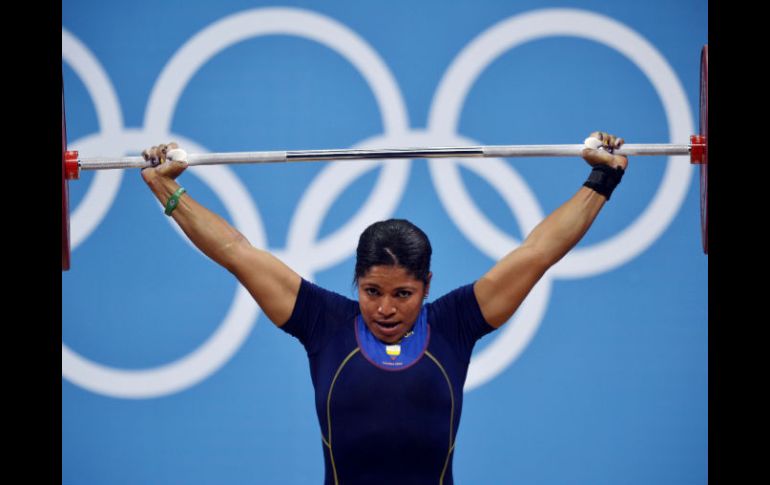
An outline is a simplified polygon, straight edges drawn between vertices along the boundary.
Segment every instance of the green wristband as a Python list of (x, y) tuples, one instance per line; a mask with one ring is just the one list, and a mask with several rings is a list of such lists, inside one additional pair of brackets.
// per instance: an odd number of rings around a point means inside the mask
[(183, 187), (179, 187), (169, 198), (166, 204), (165, 209), (165, 215), (170, 216), (173, 211), (178, 207), (180, 196), (186, 192), (186, 191)]

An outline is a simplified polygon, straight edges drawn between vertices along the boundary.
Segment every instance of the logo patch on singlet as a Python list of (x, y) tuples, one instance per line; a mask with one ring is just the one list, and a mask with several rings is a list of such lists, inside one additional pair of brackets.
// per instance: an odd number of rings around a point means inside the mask
[(375, 337), (366, 325), (361, 314), (356, 317), (356, 337), (362, 352), (366, 359), (378, 367), (390, 370), (401, 370), (416, 362), (423, 354), (427, 346), (430, 332), (427, 323), (427, 309), (423, 307), (413, 328), (403, 338), (398, 344), (389, 344), (382, 342)]
[(395, 360), (400, 354), (401, 352), (401, 348), (400, 344), (396, 344), (394, 345), (386, 345), (386, 351), (387, 355), (391, 356), (391, 360)]

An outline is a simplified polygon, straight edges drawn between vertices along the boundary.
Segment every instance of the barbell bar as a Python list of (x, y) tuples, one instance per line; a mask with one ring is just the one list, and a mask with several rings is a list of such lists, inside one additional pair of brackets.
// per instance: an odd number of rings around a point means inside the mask
[[(578, 144), (565, 144), (561, 145), (504, 145), (482, 146), (351, 149), (240, 152), (220, 153), (187, 154), (188, 166), (226, 164), (250, 164), (313, 161), (379, 159), (452, 158), (491, 157), (508, 158), (541, 157), (579, 157), (586, 145)], [(78, 179), (81, 171), (95, 170), (145, 168), (153, 165), (141, 157), (103, 158), (78, 158), (78, 151), (68, 151), (65, 156), (65, 171), (67, 180)], [(705, 146), (705, 141), (693, 134), (690, 144), (627, 144), (613, 153), (629, 156), (690, 156), (693, 163), (700, 163)]]
[[(186, 158), (189, 166), (228, 164), (248, 164), (378, 159), (452, 158), (481, 158), (580, 157), (587, 145), (581, 144), (565, 144), (561, 145), (502, 145), (447, 147), (380, 148), (372, 149), (341, 149), (239, 152), (188, 154)], [(708, 254), (707, 214), (708, 174), (708, 45), (703, 46), (701, 53), (699, 105), (700, 103), (699, 134), (691, 135), (689, 144), (626, 144), (613, 152), (618, 155), (633, 156), (689, 156), (691, 164), (700, 165), (701, 195), (701, 227), (703, 251)], [(63, 89), (62, 91), (62, 269), (67, 270), (70, 266), (68, 201), (67, 181), (79, 179), (81, 171), (145, 168), (153, 165), (140, 156), (113, 158), (98, 157), (80, 158), (78, 151), (67, 150)]]

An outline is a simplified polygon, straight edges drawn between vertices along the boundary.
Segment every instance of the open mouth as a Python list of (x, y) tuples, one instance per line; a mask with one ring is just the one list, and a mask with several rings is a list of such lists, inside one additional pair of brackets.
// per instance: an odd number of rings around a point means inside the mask
[(375, 321), (374, 323), (379, 331), (380, 335), (385, 338), (390, 339), (397, 337), (402, 330), (400, 326), (401, 322), (387, 322)]
[(376, 324), (380, 327), (386, 329), (392, 329), (396, 327), (401, 322), (385, 322), (375, 321)]
[(391, 343), (397, 341), (402, 335), (404, 331), (402, 321), (392, 322), (386, 322), (373, 320), (372, 330), (377, 338), (387, 343)]

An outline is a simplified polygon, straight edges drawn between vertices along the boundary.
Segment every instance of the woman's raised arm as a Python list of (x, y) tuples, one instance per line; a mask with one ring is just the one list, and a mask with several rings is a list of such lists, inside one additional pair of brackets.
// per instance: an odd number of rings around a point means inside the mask
[(179, 147), (174, 143), (149, 148), (143, 152), (144, 158), (160, 164), (142, 170), (143, 179), (170, 215), (195, 245), (211, 259), (232, 273), (251, 294), (270, 320), (278, 326), (282, 326), (291, 316), (300, 286), (301, 277), (272, 254), (254, 247), (242, 234), (221, 217), (198, 203), (187, 193), (179, 193), (181, 187), (175, 180), (187, 167), (186, 160), (170, 160), (166, 158), (167, 153)]
[[(614, 155), (606, 150), (586, 148), (583, 152), (583, 158), (594, 168), (586, 186), (581, 187), (577, 193), (538, 224), (520, 246), (506, 255), (475, 283), (474, 291), (484, 317), (491, 326), (499, 327), (510, 318), (545, 272), (556, 263), (579, 242), (590, 227), (622, 176), (627, 165), (626, 157)], [(601, 132), (594, 132), (589, 137), (599, 139), (605, 147), (620, 148), (624, 139)]]

